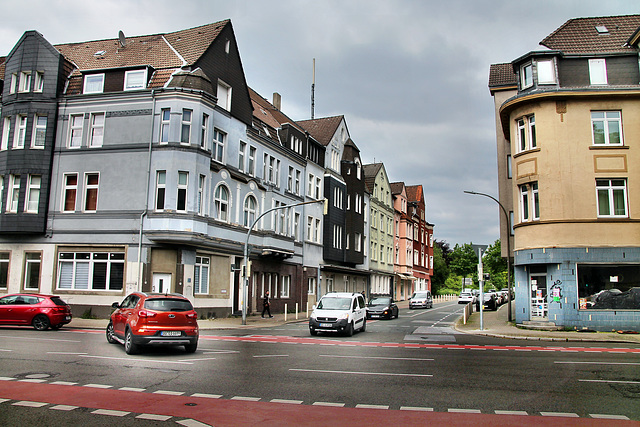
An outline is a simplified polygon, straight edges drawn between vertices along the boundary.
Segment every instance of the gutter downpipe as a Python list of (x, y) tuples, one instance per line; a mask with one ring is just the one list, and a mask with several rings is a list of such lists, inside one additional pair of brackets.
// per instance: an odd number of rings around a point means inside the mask
[(154, 129), (156, 100), (155, 93), (155, 89), (151, 89), (152, 105), (151, 133), (149, 143), (147, 173), (146, 192), (144, 202), (144, 208), (140, 215), (139, 239), (138, 248), (138, 268), (136, 286), (138, 291), (142, 291), (142, 286), (141, 282), (142, 274), (142, 267), (141, 256), (143, 232), (143, 221), (148, 212), (148, 201), (150, 190), (150, 177), (152, 154), (153, 135)]

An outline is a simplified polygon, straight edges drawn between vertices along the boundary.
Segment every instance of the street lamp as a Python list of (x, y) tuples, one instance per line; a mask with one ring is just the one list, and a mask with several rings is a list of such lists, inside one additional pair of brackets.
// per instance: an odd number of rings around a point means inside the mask
[(496, 202), (500, 207), (505, 216), (507, 227), (507, 274), (508, 302), (508, 321), (511, 322), (512, 321), (511, 292), (511, 275), (510, 248), (509, 217), (508, 213), (503, 205), (494, 197), (490, 195), (483, 193), (472, 191), (463, 191), (467, 194), (484, 196), (489, 198)]
[(249, 279), (248, 257), (249, 253), (248, 252), (249, 240), (252, 230), (259, 220), (267, 214), (277, 210), (290, 208), (313, 203), (324, 203), (326, 209), (326, 203), (327, 199), (321, 199), (288, 205), (284, 205), (272, 208), (265, 211), (254, 220), (247, 232), (244, 248), (244, 259), (242, 299), (242, 325), (246, 325), (247, 304)]

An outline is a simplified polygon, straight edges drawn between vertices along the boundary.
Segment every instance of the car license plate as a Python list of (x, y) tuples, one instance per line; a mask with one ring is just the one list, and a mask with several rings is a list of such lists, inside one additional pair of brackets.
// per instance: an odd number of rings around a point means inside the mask
[(332, 324), (330, 323), (320, 323), (320, 325), (318, 326), (323, 327), (332, 327)]
[(374, 315), (376, 314), (369, 316), (372, 318), (378, 318), (381, 316), (379, 315)]
[(161, 331), (161, 336), (181, 336), (181, 331)]

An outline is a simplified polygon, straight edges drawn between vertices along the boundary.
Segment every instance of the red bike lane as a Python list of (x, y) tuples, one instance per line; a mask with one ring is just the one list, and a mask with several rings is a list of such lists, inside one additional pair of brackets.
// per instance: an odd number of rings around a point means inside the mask
[(447, 426), (528, 426), (640, 426), (640, 422), (636, 421), (525, 415), (504, 415), (469, 413), (430, 412), (411, 410), (394, 410), (334, 407), (283, 403), (241, 401), (189, 396), (177, 396), (109, 389), (97, 389), (88, 387), (0, 380), (0, 398), (21, 401), (40, 402), (56, 405), (67, 405), (93, 409), (103, 409), (135, 413), (163, 415), (186, 419), (192, 419), (213, 426), (240, 426), (261, 424), (285, 426), (332, 426), (346, 424), (353, 426), (369, 426), (383, 419), (385, 424), (415, 426), (424, 425)]

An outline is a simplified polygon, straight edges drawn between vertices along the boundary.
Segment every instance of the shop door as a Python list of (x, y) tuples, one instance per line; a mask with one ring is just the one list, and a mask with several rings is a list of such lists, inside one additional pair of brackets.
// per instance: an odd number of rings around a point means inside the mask
[(546, 275), (536, 275), (532, 274), (530, 277), (530, 286), (531, 308), (531, 319), (542, 319), (546, 320), (548, 316), (547, 287)]
[(153, 273), (153, 283), (152, 292), (163, 293), (171, 293), (171, 274), (161, 273)]

